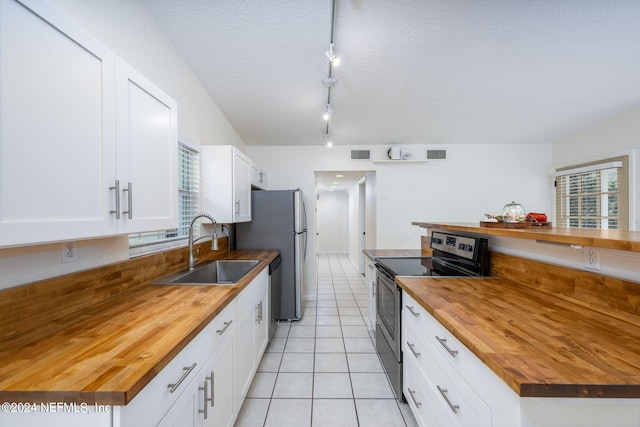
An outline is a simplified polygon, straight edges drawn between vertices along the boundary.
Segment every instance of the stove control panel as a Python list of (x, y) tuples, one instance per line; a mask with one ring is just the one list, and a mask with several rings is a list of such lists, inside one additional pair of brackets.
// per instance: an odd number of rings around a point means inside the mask
[(476, 252), (477, 239), (471, 237), (455, 235), (439, 232), (433, 232), (431, 239), (431, 248), (444, 252), (456, 255), (460, 257), (473, 260)]

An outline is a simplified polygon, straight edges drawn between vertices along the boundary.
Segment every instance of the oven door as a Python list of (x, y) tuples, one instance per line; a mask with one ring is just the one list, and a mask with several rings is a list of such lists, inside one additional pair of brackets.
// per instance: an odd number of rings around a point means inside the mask
[(377, 276), (376, 314), (377, 322), (377, 326), (387, 342), (397, 361), (401, 361), (401, 346), (400, 335), (401, 331), (400, 320), (401, 296), (401, 290), (389, 276), (383, 271), (379, 270)]

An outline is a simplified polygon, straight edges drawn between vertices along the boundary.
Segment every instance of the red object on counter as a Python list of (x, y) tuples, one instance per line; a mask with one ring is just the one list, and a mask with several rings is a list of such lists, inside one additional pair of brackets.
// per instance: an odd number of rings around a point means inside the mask
[(528, 221), (539, 222), (543, 222), (541, 223), (547, 222), (547, 215), (543, 213), (534, 213), (532, 212), (527, 214), (527, 219)]

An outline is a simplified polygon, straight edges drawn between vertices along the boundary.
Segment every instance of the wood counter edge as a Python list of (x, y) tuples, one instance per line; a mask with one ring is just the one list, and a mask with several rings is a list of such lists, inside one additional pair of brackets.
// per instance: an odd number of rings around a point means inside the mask
[[(461, 342), (486, 366), (501, 380), (520, 397), (555, 398), (631, 398), (635, 399), (640, 398), (640, 384), (557, 384), (520, 382), (503, 367), (499, 362), (492, 358), (448, 322), (445, 316), (440, 315), (441, 309), (435, 309), (415, 293), (410, 287), (401, 282), (403, 277), (399, 277), (396, 283), (453, 335)], [(447, 280), (445, 277), (425, 280)], [(496, 280), (495, 276), (486, 280)], [(473, 280), (484, 280), (482, 277)]]

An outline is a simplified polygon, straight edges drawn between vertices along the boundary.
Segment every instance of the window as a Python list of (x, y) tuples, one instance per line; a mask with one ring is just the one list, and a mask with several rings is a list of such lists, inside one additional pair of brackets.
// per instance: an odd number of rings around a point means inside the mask
[(163, 244), (179, 241), (188, 237), (188, 229), (191, 220), (197, 213), (199, 202), (199, 150), (182, 143), (178, 144), (178, 228), (176, 229), (132, 234), (129, 237), (129, 244), (131, 249), (136, 248), (135, 255), (151, 252), (154, 250), (142, 249), (152, 245), (158, 250), (164, 249), (167, 246)]
[(625, 230), (629, 229), (629, 189), (628, 156), (622, 156), (603, 161), (584, 164), (568, 168), (564, 168), (556, 170), (556, 190), (557, 222), (559, 226), (582, 228), (621, 229)]

